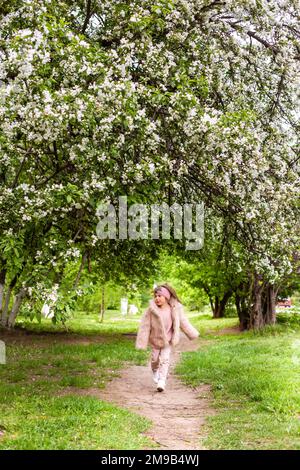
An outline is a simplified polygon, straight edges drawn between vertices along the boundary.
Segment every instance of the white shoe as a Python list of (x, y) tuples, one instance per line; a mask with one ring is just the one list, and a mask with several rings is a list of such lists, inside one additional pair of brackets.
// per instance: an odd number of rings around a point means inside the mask
[(165, 381), (160, 379), (158, 382), (157, 389), (157, 391), (161, 392), (164, 391), (165, 387)]
[(157, 384), (159, 381), (159, 371), (157, 370), (155, 371), (153, 371), (153, 381)]

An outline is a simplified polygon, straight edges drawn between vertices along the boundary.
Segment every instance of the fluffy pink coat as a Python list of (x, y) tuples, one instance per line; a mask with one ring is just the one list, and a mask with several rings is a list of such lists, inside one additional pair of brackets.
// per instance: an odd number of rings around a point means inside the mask
[[(147, 349), (149, 344), (158, 350), (169, 344), (159, 309), (155, 303), (154, 299), (151, 299), (148, 307), (143, 314), (137, 335), (136, 342), (136, 349)], [(190, 340), (194, 339), (199, 336), (199, 332), (191, 325), (184, 312), (183, 305), (172, 297), (170, 301), (173, 324), (173, 333), (171, 343), (174, 347), (179, 342), (180, 334), (180, 328)]]

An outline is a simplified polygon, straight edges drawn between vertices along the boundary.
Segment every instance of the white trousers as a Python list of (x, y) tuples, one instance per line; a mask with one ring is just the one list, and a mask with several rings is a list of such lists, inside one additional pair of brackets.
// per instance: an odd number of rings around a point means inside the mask
[(153, 372), (158, 370), (160, 379), (166, 381), (168, 374), (169, 370), (170, 360), (171, 349), (172, 349), (171, 345), (168, 345), (163, 348), (159, 349), (152, 347), (151, 354), (151, 368)]

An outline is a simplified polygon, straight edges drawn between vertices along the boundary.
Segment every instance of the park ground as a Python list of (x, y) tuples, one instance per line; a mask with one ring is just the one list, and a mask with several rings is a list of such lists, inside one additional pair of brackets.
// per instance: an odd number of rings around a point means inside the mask
[[(68, 321), (66, 327), (51, 324), (49, 320), (43, 319), (41, 323), (20, 320), (14, 332), (1, 332), (1, 338), (6, 344), (7, 363), (0, 366), (0, 449), (154, 449), (160, 446), (149, 432), (153, 424), (148, 417), (98, 397), (119, 379), (123, 378), (127, 367), (146, 366), (150, 351), (136, 351), (134, 345), (135, 335), (139, 322), (139, 315), (123, 317), (116, 311), (108, 311), (104, 323), (100, 324), (97, 316), (77, 311), (73, 319)], [(199, 428), (199, 448), (212, 449), (300, 449), (300, 309), (295, 308), (278, 314), (278, 323), (259, 332), (240, 332), (237, 326), (237, 318), (212, 319), (208, 311), (188, 312), (189, 320), (200, 330), (200, 338), (196, 349), (182, 352), (174, 370), (181, 387), (193, 390), (204, 387), (209, 403), (205, 420)], [(91, 392), (99, 389), (99, 396)]]

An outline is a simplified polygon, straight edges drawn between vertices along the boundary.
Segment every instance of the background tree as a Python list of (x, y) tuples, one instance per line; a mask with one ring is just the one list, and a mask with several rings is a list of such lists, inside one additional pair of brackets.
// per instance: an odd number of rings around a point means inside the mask
[(2, 2), (0, 24), (0, 183), (0, 223), (1, 235), (0, 298), (5, 310), (1, 323), (12, 325), (23, 301), (30, 291), (43, 292), (60, 276), (69, 260), (81, 255), (84, 244), (91, 243), (96, 207), (99, 200), (114, 201), (119, 194), (131, 194), (131, 201), (204, 201), (217, 217), (224, 217), (236, 241), (249, 253), (250, 291), (249, 325), (255, 329), (274, 321), (274, 298), (278, 281), (293, 270), (293, 253), (299, 250), (299, 237), (296, 223), (299, 218), (299, 155), (296, 149), (298, 136), (299, 34), (298, 30), (299, 14), (297, 1), (267, 2), (228, 1), (224, 2), (151, 0), (123, 2), (17, 0)]

